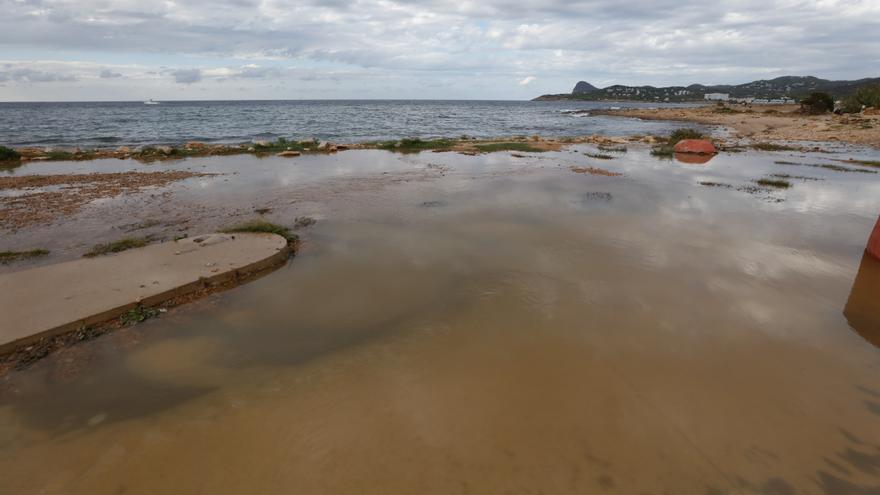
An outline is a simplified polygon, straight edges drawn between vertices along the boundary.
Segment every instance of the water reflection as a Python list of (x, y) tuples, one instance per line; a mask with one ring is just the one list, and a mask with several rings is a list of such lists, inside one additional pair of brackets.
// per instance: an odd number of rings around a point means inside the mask
[(863, 256), (849, 297), (845, 306), (844, 313), (850, 326), (866, 340), (875, 346), (880, 347), (880, 260), (875, 259), (866, 252)]

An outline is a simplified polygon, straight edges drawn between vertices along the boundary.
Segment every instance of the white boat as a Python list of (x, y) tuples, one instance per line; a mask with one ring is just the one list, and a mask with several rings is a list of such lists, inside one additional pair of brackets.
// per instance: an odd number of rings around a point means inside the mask
[(143, 102), (144, 104), (149, 105), (157, 105), (160, 103), (156, 101), (155, 102), (152, 98), (148, 100)]

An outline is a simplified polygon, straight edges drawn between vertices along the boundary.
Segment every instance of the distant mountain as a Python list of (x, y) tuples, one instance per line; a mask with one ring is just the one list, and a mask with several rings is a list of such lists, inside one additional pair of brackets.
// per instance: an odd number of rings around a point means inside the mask
[(583, 81), (579, 81), (575, 86), (571, 94), (574, 95), (591, 93), (598, 90), (600, 89), (596, 87), (587, 82)]
[(860, 87), (873, 84), (880, 84), (880, 78), (868, 78), (851, 81), (835, 81), (822, 79), (811, 76), (784, 76), (773, 79), (756, 81), (738, 85), (716, 85), (710, 86), (698, 84), (664, 87), (614, 85), (599, 89), (584, 81), (579, 81), (571, 93), (564, 94), (542, 95), (533, 101), (562, 100), (621, 100), (678, 102), (689, 101), (702, 101), (706, 93), (726, 93), (733, 97), (778, 98), (785, 96), (798, 99), (803, 97), (814, 91), (823, 91), (829, 93), (836, 98), (842, 98), (853, 93)]

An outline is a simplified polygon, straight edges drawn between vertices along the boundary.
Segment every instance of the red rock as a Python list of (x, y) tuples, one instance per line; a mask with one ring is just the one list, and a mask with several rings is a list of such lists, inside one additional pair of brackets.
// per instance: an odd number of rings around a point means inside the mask
[(871, 256), (880, 261), (880, 217), (878, 217), (878, 220), (869, 239), (867, 247), (867, 253)]
[(674, 153), (675, 160), (682, 163), (691, 164), (704, 164), (708, 162), (715, 157), (714, 155), (706, 154), (684, 153)]
[(678, 142), (674, 147), (674, 153), (716, 154), (717, 150), (712, 142), (708, 140), (696, 139), (685, 139)]

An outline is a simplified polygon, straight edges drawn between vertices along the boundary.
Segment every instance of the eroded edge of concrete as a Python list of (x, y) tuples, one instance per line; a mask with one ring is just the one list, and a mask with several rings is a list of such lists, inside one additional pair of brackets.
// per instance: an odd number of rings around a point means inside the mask
[(255, 279), (282, 266), (296, 250), (290, 244), (286, 244), (283, 248), (266, 258), (234, 269), (197, 280), (142, 299), (133, 301), (85, 318), (81, 318), (37, 333), (8, 342), (0, 344), (0, 357), (12, 354), (19, 350), (44, 340), (49, 339), (90, 327), (105, 324), (118, 318), (137, 307), (149, 308), (158, 306), (172, 299), (183, 297), (204, 289), (234, 281), (244, 283)]

